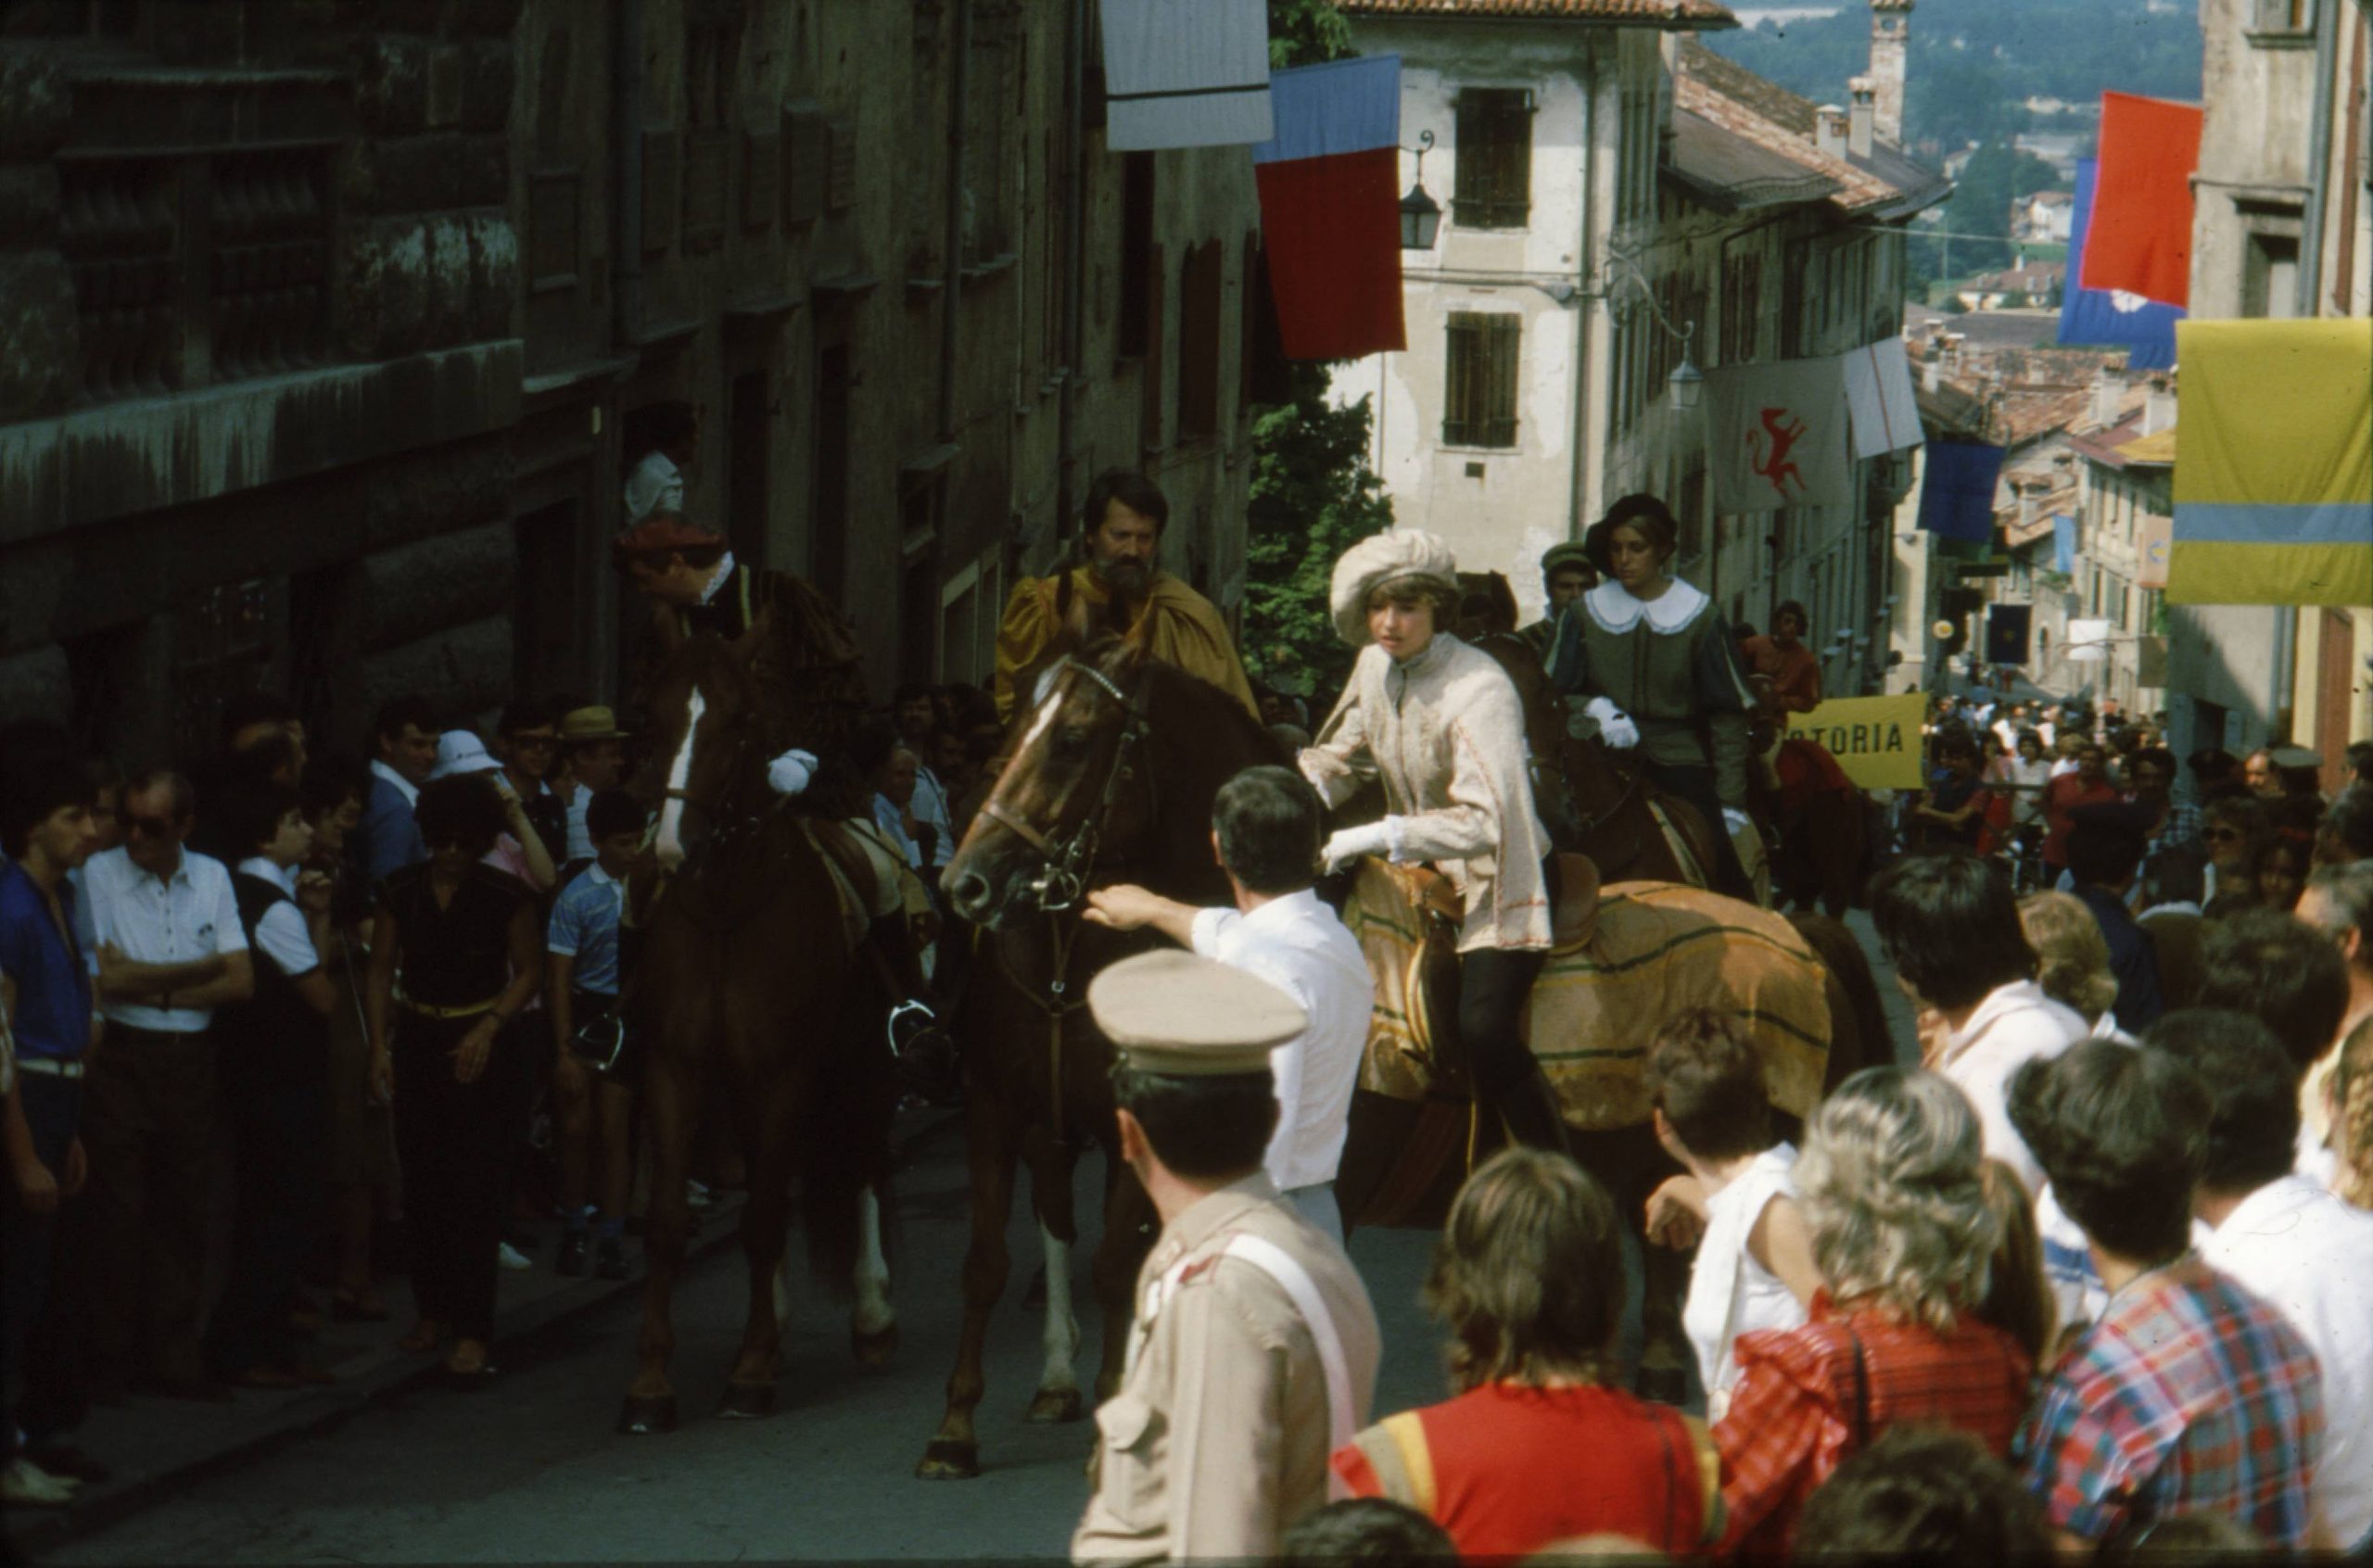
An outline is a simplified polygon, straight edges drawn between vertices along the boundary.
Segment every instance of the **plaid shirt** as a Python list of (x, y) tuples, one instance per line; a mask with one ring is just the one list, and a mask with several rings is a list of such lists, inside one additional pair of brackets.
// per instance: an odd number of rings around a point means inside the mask
[[(1741, 1372), (1731, 1404), (1713, 1434), (1722, 1460), (1722, 1495), (1729, 1524), (1723, 1551), (1771, 1557), (1786, 1554), (1804, 1502), (1856, 1448), (1858, 1425), (1873, 1440), (1896, 1423), (1940, 1424), (1970, 1432), (1999, 1456), (2006, 1453), (2027, 1403), (2033, 1374), (2028, 1357), (2006, 1334), (1966, 1315), (1947, 1334), (1867, 1309), (1839, 1315), (1823, 1294), (1816, 1296), (1808, 1323), (1794, 1329), (1759, 1331), (1740, 1336), (1733, 1349)], [(1856, 1353), (1859, 1341), (1868, 1405), (1858, 1410)]]
[(2164, 823), (2160, 832), (2147, 841), (2146, 854), (2156, 854), (2165, 849), (2201, 842), (2204, 818), (2199, 805), (2177, 800), (2170, 803)]
[(2018, 1441), (2016, 1455), (2056, 1525), (2097, 1543), (2176, 1514), (2204, 1511), (2228, 1514), (2280, 1550), (2303, 1548), (2309, 1529), (2308, 1485), (2321, 1447), (2323, 1418), (2319, 1375), (2311, 1350), (2277, 1311), (2189, 1255), (2126, 1284), (2053, 1373)]

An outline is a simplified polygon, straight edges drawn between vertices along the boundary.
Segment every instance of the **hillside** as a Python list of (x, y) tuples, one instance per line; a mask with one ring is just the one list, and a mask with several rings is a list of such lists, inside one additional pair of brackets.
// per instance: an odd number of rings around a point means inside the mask
[[(2201, 94), (2201, 43), (2197, 6), (2187, 0), (1920, 0), (1913, 16), (1906, 98), (1907, 142), (1934, 144), (1937, 153), (2066, 122), (2039, 119), (2024, 107), (2030, 97), (2091, 105), (2105, 88), (2192, 101)], [(1818, 102), (1843, 102), (1846, 82), (1867, 68), (1871, 19), (1864, 0), (1846, 0), (1837, 14), (1702, 35), (1710, 48)]]

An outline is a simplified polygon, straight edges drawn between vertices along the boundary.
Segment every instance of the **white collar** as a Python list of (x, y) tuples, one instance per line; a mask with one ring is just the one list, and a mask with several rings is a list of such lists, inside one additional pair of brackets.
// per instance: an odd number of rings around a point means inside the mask
[(2050, 1007), (2052, 1004), (2037, 980), (2022, 980), (1997, 987), (1983, 999), (1963, 1028), (1948, 1035), (1941, 1058), (1947, 1062), (1954, 1059), (1988, 1031), (1999, 1019), (2012, 1012)]
[(719, 559), (715, 574), (703, 590), (698, 602), (702, 605), (709, 604), (730, 576), (736, 565), (732, 551), (729, 549)]
[(597, 886), (622, 885), (622, 879), (610, 877), (597, 860), (589, 865), (584, 874)]
[(383, 760), (375, 759), (370, 764), (373, 775), (390, 783), (397, 788), (408, 805), (416, 805), (419, 789)]
[(1630, 632), (1644, 614), (1653, 631), (1668, 634), (1678, 633), (1690, 626), (1710, 602), (1707, 595), (1688, 582), (1675, 578), (1656, 600), (1644, 601), (1634, 597), (1620, 582), (1609, 577), (1583, 595), (1589, 613), (1604, 630), (1615, 633)]
[(2137, 917), (2140, 920), (2147, 920), (2161, 914), (2201, 916), (2202, 912), (2201, 904), (2192, 901), (2176, 900), (2159, 904), (2142, 911)]
[(267, 856), (254, 855), (242, 860), (236, 867), (240, 872), (270, 881), (280, 888), (283, 892), (293, 898), (296, 891), (296, 872), (294, 867), (283, 867)]
[(1304, 889), (1295, 892), (1273, 897), (1242, 917), (1248, 923), (1286, 924), (1307, 917), (1321, 902), (1314, 889)]

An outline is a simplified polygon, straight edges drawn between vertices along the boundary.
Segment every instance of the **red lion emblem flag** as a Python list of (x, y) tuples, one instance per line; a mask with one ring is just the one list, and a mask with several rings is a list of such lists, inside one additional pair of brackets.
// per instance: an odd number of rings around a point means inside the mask
[(1727, 513), (1767, 512), (1793, 506), (1850, 504), (1855, 500), (1844, 360), (1827, 358), (1723, 368), (1709, 373), (1707, 382), (1707, 436), (1716, 512)]

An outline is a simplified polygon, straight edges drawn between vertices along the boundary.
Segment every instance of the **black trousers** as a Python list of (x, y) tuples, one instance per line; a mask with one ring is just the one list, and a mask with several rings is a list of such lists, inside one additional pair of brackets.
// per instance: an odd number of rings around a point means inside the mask
[(449, 1327), (457, 1338), (489, 1339), (493, 1324), (501, 1224), (513, 1170), (516, 1108), (524, 1065), (510, 1030), (499, 1032), (483, 1072), (470, 1084), (456, 1081), (451, 1052), (476, 1019), (438, 1019), (400, 1011), (392, 1056), (395, 1088), (394, 1124), (412, 1262), (412, 1284), (420, 1316)]
[(288, 1324), (289, 1304), (299, 1284), (304, 1258), (320, 1215), (327, 1164), (324, 1083), (305, 1081), (226, 1080), (219, 1109), (231, 1141), (236, 1185), (230, 1254), (222, 1296), (216, 1306), (209, 1335), (209, 1359), (218, 1375), (229, 1377), (259, 1366), (291, 1368), (297, 1361), (295, 1340)]
[[(44, 1215), (31, 1214), (18, 1198), (13, 1179), (0, 1173), (0, 1190), (6, 1191), (5, 1216), (0, 1216), (0, 1258), (6, 1271), (0, 1275), (0, 1419), (8, 1423), (0, 1435), (0, 1446), (13, 1446), (16, 1410), (25, 1387), (26, 1349), (47, 1296), (52, 1252), (61, 1213), (72, 1201), (61, 1197), (58, 1209)], [(20, 1071), (17, 1091), (34, 1154), (62, 1187), (68, 1154), (79, 1129), (82, 1091), (82, 1081)]]
[(1714, 844), (1713, 891), (1753, 903), (1754, 889), (1743, 867), (1728, 830), (1713, 768), (1705, 766), (1675, 766), (1642, 757), (1645, 772), (1657, 788), (1690, 803), (1706, 819)]
[[(1485, 948), (1461, 955), (1458, 1029), (1478, 1094), (1504, 1117), (1516, 1140), (1531, 1146), (1563, 1147), (1563, 1137), (1557, 1109), (1519, 1027), (1530, 990), (1548, 958), (1548, 952)], [(1543, 863), (1544, 884), (1553, 908), (1559, 894), (1555, 856)]]
[(199, 1335), (207, 1254), (216, 1092), (215, 1051), (206, 1033), (162, 1033), (110, 1023), (104, 1047), (93, 1056), (86, 1079), (82, 1136), (91, 1170), (87, 1200), (93, 1246), (90, 1304), (93, 1374), (111, 1394), (127, 1379), (149, 1372), (164, 1378), (196, 1379), (203, 1373)]

